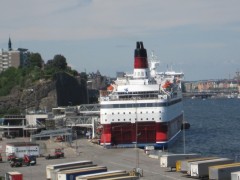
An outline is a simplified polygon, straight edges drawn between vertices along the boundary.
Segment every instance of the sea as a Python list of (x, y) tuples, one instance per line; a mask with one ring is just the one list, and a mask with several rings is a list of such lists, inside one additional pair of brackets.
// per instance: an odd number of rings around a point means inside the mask
[(174, 143), (169, 147), (167, 151), (173, 153), (197, 153), (203, 156), (208, 156), (225, 157), (233, 159), (237, 162), (240, 162), (240, 99), (235, 98), (231, 99), (225, 98), (218, 98), (214, 99), (209, 98), (209, 99), (183, 99), (184, 119), (191, 124), (189, 130), (184, 130)]

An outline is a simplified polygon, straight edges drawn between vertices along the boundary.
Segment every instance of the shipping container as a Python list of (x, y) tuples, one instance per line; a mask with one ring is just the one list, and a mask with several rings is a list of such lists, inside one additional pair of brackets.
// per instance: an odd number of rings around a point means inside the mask
[(190, 165), (190, 173), (189, 175), (193, 177), (199, 177), (197, 178), (209, 176), (208, 168), (211, 166), (219, 165), (224, 164), (232, 163), (235, 162), (231, 159), (225, 158), (221, 158), (217, 159), (214, 159), (201, 161), (191, 162)]
[(40, 155), (39, 144), (34, 143), (30, 142), (10, 142), (6, 144), (6, 150), (5, 148), (6, 154), (6, 156), (8, 156), (12, 154), (13, 154), (17, 157), (19, 158), (23, 158), (25, 154), (29, 155), (38, 156)]
[(176, 171), (180, 172), (179, 171), (183, 173), (187, 173), (188, 168), (188, 164), (191, 162), (200, 161), (212, 159), (216, 159), (220, 157), (202, 157), (200, 158), (194, 158), (190, 159), (178, 160), (176, 163)]
[(57, 180), (58, 178), (58, 173), (64, 171), (77, 169), (81, 168), (92, 167), (98, 166), (95, 164), (88, 164), (84, 165), (76, 165), (69, 167), (61, 168), (53, 170), (52, 169), (50, 173), (51, 173), (50, 177), (51, 175), (51, 180)]
[(140, 178), (136, 176), (121, 176), (123, 177), (118, 177), (108, 178), (100, 179), (103, 180), (136, 180)]
[(78, 165), (85, 165), (92, 164), (92, 161), (86, 160), (84, 161), (79, 161), (64, 163), (51, 165), (47, 165), (46, 168), (46, 179), (50, 179), (52, 180), (51, 176), (51, 172), (57, 169), (62, 168), (66, 168)]
[(19, 172), (9, 172), (5, 174), (5, 180), (23, 180), (23, 175)]
[(218, 180), (230, 180), (231, 178), (231, 173), (233, 172), (240, 171), (240, 163), (230, 163), (232, 164), (227, 164), (214, 166), (210, 166), (209, 169), (209, 179)]
[(198, 154), (165, 154), (161, 156), (160, 159), (160, 167), (162, 167), (175, 168), (176, 166), (176, 162), (179, 160), (194, 158), (200, 157), (200, 155)]
[(238, 172), (232, 172), (231, 175), (231, 180), (240, 180), (240, 171), (236, 171)]
[(126, 176), (129, 174), (126, 171), (122, 170), (117, 170), (113, 171), (110, 171), (101, 173), (97, 173), (88, 175), (77, 176), (76, 179), (77, 180), (94, 180), (103, 179), (110, 178), (119, 177)]
[(88, 167), (70, 170), (64, 171), (59, 172), (58, 175), (58, 180), (72, 180), (76, 178), (76, 176), (91, 174), (105, 172), (107, 172), (107, 168), (104, 166), (96, 166), (94, 167)]

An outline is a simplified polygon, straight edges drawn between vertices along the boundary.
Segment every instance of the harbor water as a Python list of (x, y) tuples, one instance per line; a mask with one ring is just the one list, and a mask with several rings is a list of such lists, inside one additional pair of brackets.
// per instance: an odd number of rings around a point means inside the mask
[(231, 158), (237, 161), (240, 161), (240, 99), (229, 99), (224, 99), (184, 99), (183, 103), (184, 107), (184, 114), (185, 120), (189, 122), (191, 126), (190, 129), (184, 131), (178, 138), (175, 143), (168, 148), (168, 151), (174, 153), (194, 153), (198, 153), (204, 156), (211, 156), (226, 157)]

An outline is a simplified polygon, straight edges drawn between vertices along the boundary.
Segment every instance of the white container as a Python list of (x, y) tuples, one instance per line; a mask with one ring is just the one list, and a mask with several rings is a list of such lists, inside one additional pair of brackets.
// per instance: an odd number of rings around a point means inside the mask
[(230, 163), (232, 164), (227, 164), (215, 166), (210, 166), (209, 169), (209, 179), (224, 180), (228, 180), (228, 179), (230, 180), (231, 178), (231, 173), (233, 172), (240, 171), (240, 163)]
[(39, 144), (28, 142), (10, 142), (12, 143), (7, 143), (6, 146), (6, 154), (7, 156), (13, 153), (14, 153), (16, 157), (23, 158), (25, 154), (26, 155), (31, 155), (38, 156), (40, 155)]
[(117, 177), (126, 176), (129, 174), (125, 172), (127, 171), (121, 170), (114, 170), (116, 171), (111, 171), (100, 173), (96, 173), (88, 175), (78, 176), (77, 175), (76, 180), (82, 180), (97, 179), (101, 179), (112, 178)]
[(209, 174), (208, 168), (211, 166), (225, 164), (231, 163), (235, 162), (231, 159), (225, 158), (218, 158), (220, 159), (216, 159), (201, 161), (191, 162), (190, 165), (190, 176), (195, 177), (199, 177), (197, 178), (208, 176)]
[(220, 157), (203, 157), (201, 158), (194, 158), (182, 160), (177, 161), (176, 167), (177, 171), (179, 171), (183, 173), (187, 173), (189, 165), (189, 163), (199, 161), (203, 161), (205, 160), (216, 159)]
[(79, 165), (83, 165), (92, 164), (92, 161), (86, 160), (84, 161), (79, 161), (64, 163), (51, 165), (47, 165), (46, 168), (46, 179), (48, 179), (52, 180), (51, 173), (55, 170), (61, 168), (65, 168), (74, 166)]
[(176, 162), (179, 160), (194, 158), (200, 157), (200, 155), (198, 154), (165, 154), (161, 156), (160, 159), (160, 167), (176, 168)]
[(70, 170), (62, 171), (58, 173), (58, 178), (56, 179), (61, 180), (71, 180), (76, 178), (77, 176), (90, 174), (104, 172), (108, 171), (106, 170), (108, 169), (104, 166), (96, 166), (94, 167), (88, 167)]
[(231, 175), (231, 180), (240, 180), (240, 171), (236, 171), (238, 172), (232, 172)]

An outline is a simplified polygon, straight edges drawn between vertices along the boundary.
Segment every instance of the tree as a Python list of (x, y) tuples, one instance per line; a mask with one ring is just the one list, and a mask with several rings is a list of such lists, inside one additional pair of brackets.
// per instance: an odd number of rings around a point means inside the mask
[(30, 67), (37, 67), (42, 68), (43, 62), (41, 55), (38, 53), (30, 53), (29, 56), (29, 63)]
[(67, 65), (66, 58), (64, 56), (60, 55), (55, 55), (53, 61), (53, 66), (60, 70), (66, 70), (67, 69)]

